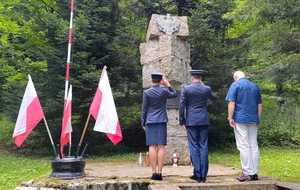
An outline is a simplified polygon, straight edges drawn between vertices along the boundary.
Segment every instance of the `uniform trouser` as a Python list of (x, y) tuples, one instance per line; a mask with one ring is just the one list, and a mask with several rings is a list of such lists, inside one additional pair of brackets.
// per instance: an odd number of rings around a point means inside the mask
[(257, 140), (257, 130), (258, 126), (255, 124), (244, 124), (236, 123), (236, 127), (234, 130), (236, 142), (237, 147), (240, 153), (240, 157), (242, 169), (244, 174), (249, 175), (253, 175), (258, 173), (259, 161), (259, 150)]
[(190, 153), (191, 160), (194, 168), (194, 176), (199, 177), (206, 177), (208, 172), (208, 126), (187, 126), (187, 131), (188, 141)]

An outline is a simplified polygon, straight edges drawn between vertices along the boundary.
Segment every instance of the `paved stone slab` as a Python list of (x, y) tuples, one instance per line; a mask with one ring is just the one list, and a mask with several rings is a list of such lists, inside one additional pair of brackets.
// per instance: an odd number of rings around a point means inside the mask
[(148, 190), (181, 190), (181, 188), (175, 185), (165, 184), (163, 185), (150, 185), (148, 188)]
[[(228, 183), (212, 184), (208, 183), (196, 184), (195, 183), (191, 184), (173, 184), (173, 186), (181, 190), (277, 190), (277, 188), (274, 182), (272, 181), (264, 181), (260, 182), (256, 182), (238, 183)], [(150, 184), (149, 189), (154, 190), (164, 190), (165, 185), (151, 185)]]
[(51, 188), (37, 187), (17, 187), (16, 190), (60, 190), (56, 188)]
[(290, 190), (300, 190), (300, 184), (298, 183), (293, 183), (281, 182), (277, 182), (276, 185), (280, 188)]
[[(86, 168), (86, 175), (89, 177), (105, 177), (128, 178), (147, 178), (152, 174), (151, 167), (141, 167), (134, 163), (128, 163), (118, 164), (110, 163), (92, 162), (88, 162)], [(187, 177), (192, 175), (193, 170), (192, 166), (180, 166), (176, 167), (170, 166), (165, 166), (163, 170), (163, 176), (178, 176)], [(233, 168), (221, 166), (222, 165), (211, 164), (209, 167), (209, 171), (208, 175), (211, 176), (237, 175), (239, 172), (239, 170)]]
[[(276, 189), (295, 190), (299, 190), (300, 184), (293, 184), (279, 183), (268, 177), (260, 177), (258, 181), (245, 182), (243, 183), (239, 182), (235, 179), (240, 170), (219, 165), (212, 164), (210, 165), (209, 174), (206, 183), (198, 183), (188, 177), (192, 174), (192, 166), (181, 166), (177, 167), (167, 166), (164, 169), (163, 181), (158, 181), (150, 180), (149, 177), (151, 174), (151, 168), (147, 167), (141, 167), (134, 163), (117, 163), (93, 161), (87, 161), (86, 172), (86, 176), (83, 178), (71, 180), (62, 180), (54, 178), (45, 177), (23, 183), (22, 187), (18, 187), (17, 190), (57, 190), (61, 189), (66, 190), (144, 190), (212, 190), (236, 190), (240, 189), (249, 190), (271, 190)], [(280, 188), (276, 188), (278, 184)]]

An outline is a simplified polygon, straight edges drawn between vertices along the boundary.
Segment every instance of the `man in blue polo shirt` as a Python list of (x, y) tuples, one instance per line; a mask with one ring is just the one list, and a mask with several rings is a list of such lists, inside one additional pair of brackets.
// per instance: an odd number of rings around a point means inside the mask
[(233, 76), (235, 82), (232, 83), (227, 94), (226, 99), (228, 102), (228, 121), (230, 125), (234, 130), (236, 142), (237, 147), (240, 153), (241, 164), (243, 172), (241, 176), (237, 178), (240, 182), (254, 180), (258, 180), (259, 151), (257, 140), (257, 131), (259, 124), (260, 117), (262, 110), (262, 103), (260, 90), (258, 86), (245, 77), (244, 72), (240, 71), (236, 71)]

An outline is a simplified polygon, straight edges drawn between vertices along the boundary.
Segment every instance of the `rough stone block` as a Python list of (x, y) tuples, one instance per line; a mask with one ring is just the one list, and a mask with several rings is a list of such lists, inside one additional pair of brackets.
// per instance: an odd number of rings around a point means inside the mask
[(39, 190), (35, 187), (17, 187), (16, 190)]
[(179, 186), (167, 184), (163, 184), (165, 185), (150, 185), (148, 188), (148, 190), (181, 190), (181, 188)]
[[(143, 77), (143, 89), (151, 87), (151, 73), (156, 72), (162, 72), (174, 88), (181, 91), (181, 86), (189, 81), (190, 77), (188, 70), (190, 70), (190, 47), (187, 40), (189, 33), (188, 28), (187, 17), (182, 17), (166, 15), (161, 15), (153, 14), (149, 23), (145, 43), (140, 44), (140, 50), (141, 56), (140, 60), (143, 67), (142, 71)], [(169, 120), (168, 127), (168, 131), (166, 157), (166, 163), (170, 164), (173, 153), (177, 152), (179, 154), (180, 158), (179, 164), (190, 164), (190, 160), (188, 152), (186, 132), (179, 124), (178, 119), (178, 99), (168, 101), (167, 105), (168, 109), (168, 116)]]
[[(149, 23), (146, 37), (146, 41), (150, 40), (154, 37), (159, 36), (166, 34), (167, 33), (163, 31), (172, 31), (168, 34), (173, 33), (178, 36), (187, 37), (189, 36), (188, 24), (186, 16), (173, 16), (163, 15), (153, 14)], [(178, 27), (179, 24), (179, 31), (178, 29), (176, 30)], [(172, 29), (175, 28), (175, 30)]]

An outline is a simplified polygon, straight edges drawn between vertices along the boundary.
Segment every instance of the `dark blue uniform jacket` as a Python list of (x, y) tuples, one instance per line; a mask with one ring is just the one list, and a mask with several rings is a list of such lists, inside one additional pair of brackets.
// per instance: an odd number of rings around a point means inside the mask
[(214, 100), (215, 98), (213, 95), (210, 87), (203, 84), (199, 82), (197, 82), (183, 87), (181, 93), (179, 109), (179, 121), (180, 125), (193, 126), (205, 125), (209, 125), (208, 111), (207, 110), (208, 100)]
[(170, 87), (169, 88), (158, 86), (160, 85), (155, 85), (150, 88), (144, 91), (143, 96), (142, 116), (141, 120), (142, 122), (142, 126), (146, 126), (147, 124), (156, 123), (167, 123), (168, 120), (167, 115), (166, 103), (168, 98), (175, 98), (177, 95), (176, 90)]

